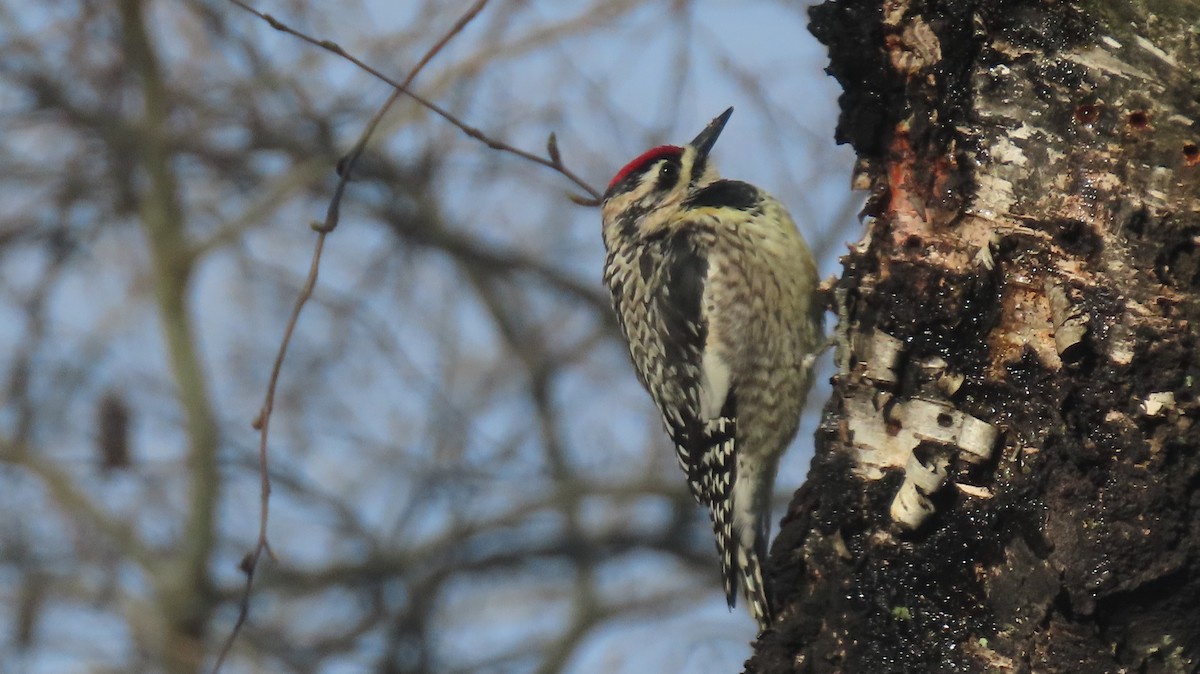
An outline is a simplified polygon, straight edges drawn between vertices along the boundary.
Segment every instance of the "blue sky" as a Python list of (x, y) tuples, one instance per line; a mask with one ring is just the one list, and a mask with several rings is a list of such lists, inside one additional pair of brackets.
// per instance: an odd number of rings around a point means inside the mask
[[(301, 321), (271, 436), (275, 470), (311, 490), (303, 499), (282, 486), (274, 491), (271, 543), (288, 566), (313, 568), (366, 555), (334, 503), (349, 504), (354, 525), (416, 547), (463, 519), (502, 509), (547, 488), (522, 381), (485, 310), (443, 256), (387, 252), (394, 239), (372, 219), (391, 194), (368, 183), (351, 185), (341, 228), (331, 238), (316, 298)], [(585, 5), (539, 1), (524, 6), (515, 26), (495, 17), (516, 4), (496, 1), (419, 77), (416, 87), (490, 134), (537, 153), (554, 130), (567, 163), (598, 189), (629, 159), (653, 144), (685, 142), (728, 105), (736, 110), (713, 153), (723, 174), (760, 184), (786, 203), (811, 242), (832, 242), (820, 264), (823, 277), (836, 272), (837, 241), (856, 239), (855, 198), (848, 192), (851, 152), (833, 145), (837, 87), (824, 73), (825, 52), (807, 32), (805, 7), (785, 2), (647, 3), (594, 30), (581, 30), (524, 50), (522, 39), (583, 12)], [(167, 512), (184, 507), (175, 483), (184, 446), (148, 284), (147, 255), (138, 229), (105, 222), (55, 288), (34, 390), (51, 402), (35, 435), (115, 516), (132, 522), (148, 542), (169, 545), (179, 534)], [(193, 288), (200, 342), (223, 427), (222, 543), (212, 569), (219, 582), (237, 585), (236, 561), (256, 534), (257, 478), (249, 468), (257, 438), (248, 424), (313, 242), (307, 223), (323, 217), (327, 194), (292, 196), (232, 246), (211, 254), (198, 269)], [(488, 150), (410, 102), (399, 103), (370, 152), (396, 158), (439, 152), (438, 206), (458, 232), (500, 250), (520, 252), (600, 290), (599, 213), (568, 203), (569, 182), (550, 171)], [(681, 606), (666, 617), (653, 612), (608, 624), (586, 637), (565, 672), (739, 671), (755, 628), (747, 613), (727, 611), (715, 571), (697, 578), (671, 559), (646, 553), (598, 567), (594, 581), (607, 597), (637, 597), (680, 584)], [(593, 345), (556, 380), (552, 402), (569, 421), (559, 430), (574, 468), (605, 483), (624, 484), (649, 469), (678, 479), (665, 436), (618, 343)], [(535, 568), (506, 576), (465, 577), (449, 586), (439, 608), (439, 657), (448, 670), (475, 662), (528, 634), (551, 633), (567, 618), (569, 574)], [(297, 15), (289, 1), (256, 5), (399, 76), (427, 46), (432, 31), (413, 31), (414, 15), (433, 5), (372, 1)], [(383, 102), (387, 88), (334, 57), (275, 32), (227, 2), (206, 3), (262, 46), (279, 72), (304, 72), (306, 105), (335, 110), (340, 100)], [(43, 622), (48, 644), (82, 634), (94, 646), (0, 658), (0, 673), (92, 671), (88, 664), (120, 663), (134, 651), (119, 608), (66, 604)], [(207, 50), (202, 30), (181, 3), (155, 2), (153, 22), (174, 78), (251, 77), (251, 66), (235, 53)], [(100, 479), (89, 473), (91, 400), (111, 385), (132, 391), (139, 473)], [(595, 320), (562, 297), (536, 289), (521, 295), (531, 334), (555, 352), (574, 350), (596, 332)], [(333, 592), (290, 603), (263, 591), (256, 598), (256, 616), (284, 620), (300, 635), (354, 619), (357, 599)], [(198, 237), (217, 229), (252, 201), (182, 161), (189, 225)], [(405, 471), (436, 473), (449, 456), (456, 466), (493, 468), (463, 495), (433, 493), (434, 505), (414, 516), (408, 506), (426, 486)], [(653, 524), (667, 512), (661, 501), (645, 498), (627, 504), (598, 499), (581, 515), (592, 529)], [(18, 301), (46, 269), (47, 261), (34, 252), (0, 262), (0, 316), (16, 317)], [(780, 508), (806, 474), (817, 410), (828, 393), (820, 376), (800, 433), (780, 470)], [(55, 551), (80, 535), (70, 524), (41, 517), (26, 522), (41, 551), (69, 566), (72, 556)], [(72, 140), (33, 124), (12, 137), (50, 158), (70, 154)], [(10, 471), (0, 482), (6, 509), (47, 498), (37, 481)], [(373, 636), (323, 672), (361, 672), (382, 642)], [(116, 575), (125, 602), (148, 599), (148, 579), (129, 563)], [(514, 536), (554, 535), (564, 524), (553, 514), (524, 521)], [(333, 127), (340, 147), (349, 147), (367, 119), (343, 114)], [(246, 160), (267, 174), (295, 169), (289, 157), (262, 152)], [(204, 131), (234, 148), (244, 141), (233, 99), (229, 126)], [(53, 23), (53, 9), (11, 8), (33, 32)], [(0, 350), (17, 349), (26, 325), (0, 319)], [(465, 3), (442, 3), (431, 25), (446, 27)], [(102, 34), (81, 42), (92, 58), (102, 58), (108, 48)], [(65, 215), (88, 228), (97, 212), (82, 206)], [(0, 404), (0, 434), (12, 433), (14, 413)], [(212, 627), (221, 636), (234, 618), (225, 608)], [(71, 366), (91, 359), (97, 363), (76, 383)], [(305, 375), (324, 367), (316, 396)], [(298, 102), (282, 95), (275, 103), (283, 116)], [(55, 43), (48, 48), (66, 60), (72, 45)], [(12, 631), (7, 610), (1, 612), (0, 635)], [(225, 671), (261, 671), (243, 660)], [(0, 104), (20, 108), (0, 90)], [(460, 410), (480, 408), (460, 424)], [(474, 71), (463, 66), (488, 54)]]

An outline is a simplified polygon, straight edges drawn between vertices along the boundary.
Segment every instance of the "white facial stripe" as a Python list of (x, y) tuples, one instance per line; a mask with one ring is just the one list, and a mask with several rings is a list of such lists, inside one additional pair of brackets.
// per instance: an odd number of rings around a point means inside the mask
[(646, 196), (654, 191), (658, 174), (665, 160), (658, 160), (644, 173), (639, 181), (639, 185), (634, 191), (640, 198)]

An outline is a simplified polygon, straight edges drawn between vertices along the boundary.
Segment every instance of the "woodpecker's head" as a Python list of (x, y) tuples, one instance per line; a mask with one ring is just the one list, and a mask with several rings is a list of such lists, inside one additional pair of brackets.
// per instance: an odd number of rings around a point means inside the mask
[(708, 159), (708, 155), (733, 111), (732, 106), (717, 117), (686, 146), (663, 145), (648, 150), (624, 166), (611, 181), (602, 200), (602, 217), (606, 227), (620, 223), (627, 227), (635, 226), (641, 235), (651, 234), (665, 225), (670, 216), (688, 195), (718, 179), (717, 171)]

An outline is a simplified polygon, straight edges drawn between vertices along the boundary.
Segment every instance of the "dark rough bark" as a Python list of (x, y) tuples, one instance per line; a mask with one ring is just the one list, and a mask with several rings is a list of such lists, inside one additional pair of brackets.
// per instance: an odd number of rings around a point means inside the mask
[(1200, 2), (1176, 0), (1064, 3), (1050, 0), (828, 1), (811, 11), (813, 33), (830, 48), (830, 71), (844, 87), (838, 140), (852, 144), (860, 158), (858, 183), (871, 190), (867, 236), (843, 258), (844, 274), (835, 287), (839, 368), (807, 484), (797, 492), (772, 552), (770, 568), (781, 619), (759, 641), (748, 672), (907, 672), (1200, 672), (1200, 405), (1195, 387), (1200, 383), (1200, 52)]

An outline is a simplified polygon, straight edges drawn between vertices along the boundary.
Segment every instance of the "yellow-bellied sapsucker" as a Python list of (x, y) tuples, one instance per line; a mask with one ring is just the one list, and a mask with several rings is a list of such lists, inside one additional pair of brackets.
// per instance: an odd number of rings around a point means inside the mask
[(768, 547), (770, 499), (779, 458), (795, 434), (810, 384), (812, 361), (822, 339), (822, 308), (816, 298), (818, 279), (813, 257), (789, 214), (777, 200), (749, 183), (720, 179), (708, 155), (732, 112), (732, 107), (710, 123), (688, 146), (659, 146), (640, 155), (615, 175), (602, 200), (603, 237), (607, 253), (604, 276), (639, 379), (656, 403), (696, 501), (709, 508), (721, 562), (724, 588), (730, 608), (735, 606), (737, 578), (741, 579), (752, 614), (763, 630), (773, 621), (762, 569)]

